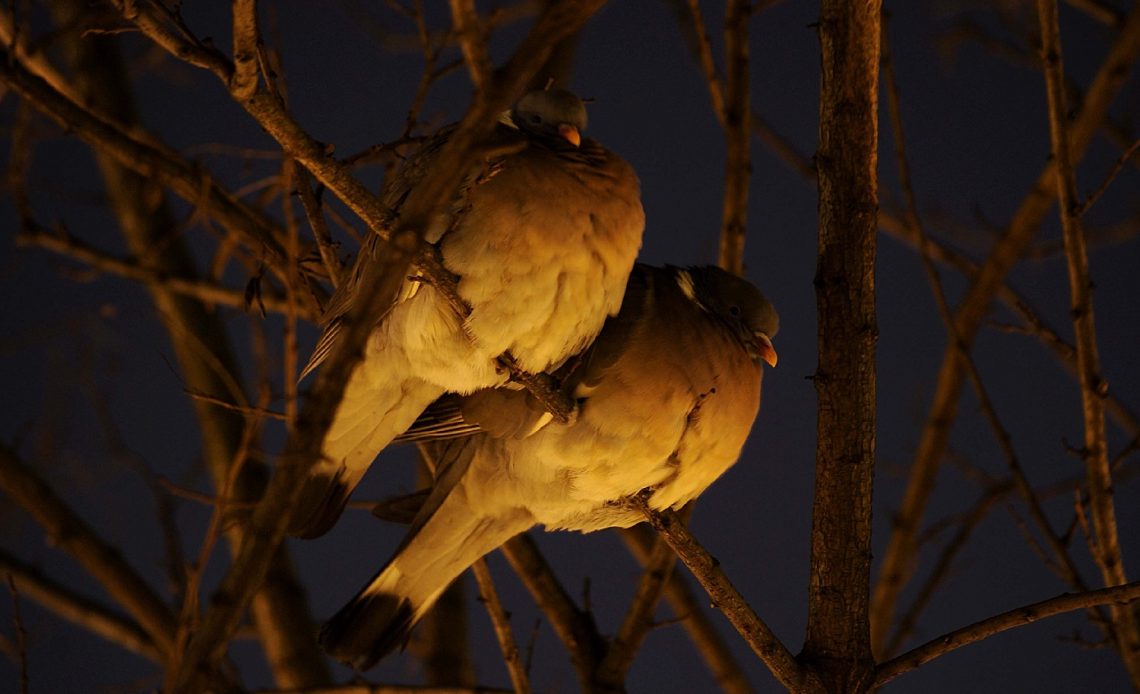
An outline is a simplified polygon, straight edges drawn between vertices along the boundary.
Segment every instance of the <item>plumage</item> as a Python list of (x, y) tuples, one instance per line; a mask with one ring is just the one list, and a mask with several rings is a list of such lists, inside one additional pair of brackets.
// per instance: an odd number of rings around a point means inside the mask
[(445, 587), (479, 557), (533, 525), (587, 532), (610, 527), (629, 527), (642, 519), (621, 500), (647, 489), (652, 491), (648, 504), (655, 509), (678, 508), (696, 497), (736, 461), (759, 408), (762, 362), (777, 363), (770, 339), (778, 330), (778, 317), (768, 301), (750, 284), (714, 267), (657, 269), (638, 264), (630, 278), (621, 312), (607, 322), (595, 342), (563, 368), (564, 388), (578, 400), (577, 417), (565, 425), (543, 420), (541, 411), (524, 391), (500, 388), (464, 397), (449, 397), (434, 405), (406, 436), (428, 440), (438, 431), (478, 433), (430, 444), (432, 457), (439, 462), (439, 477), (408, 535), (389, 563), (322, 631), (322, 643), (331, 655), (364, 670), (397, 645)]
[[(445, 267), (459, 277), (457, 291), (473, 310), (464, 322), (433, 287), (409, 280), (366, 344), (364, 360), (354, 371), (290, 523), (290, 533), (304, 537), (320, 536), (336, 522), (349, 496), (377, 454), (412, 423), (426, 406), (447, 392), (466, 393), (503, 384), (508, 376), (495, 366), (495, 358), (509, 351), (523, 370), (536, 373), (554, 369), (593, 340), (606, 318), (619, 310), (627, 278), (640, 246), (644, 219), (637, 176), (626, 162), (593, 140), (580, 135), (586, 124), (585, 108), (577, 97), (560, 89), (526, 94), (498, 127), (489, 145), (512, 152), (475, 166), (440, 219), (426, 231), (425, 240), (438, 244)], [(374, 267), (380, 245), (372, 239), (361, 249), (349, 280), (337, 290), (326, 311), (325, 328), (304, 375), (318, 366), (336, 342), (341, 320), (355, 300), (354, 290)], [(450, 130), (446, 129), (413, 154), (385, 189), (384, 201), (395, 210), (427, 172)]]

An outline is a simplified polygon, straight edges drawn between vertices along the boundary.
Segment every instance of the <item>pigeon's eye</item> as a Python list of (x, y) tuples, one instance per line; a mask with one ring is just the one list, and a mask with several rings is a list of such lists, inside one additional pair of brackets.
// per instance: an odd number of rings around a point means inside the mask
[(536, 114), (531, 114), (527, 116), (528, 123), (529, 122), (532, 124), (539, 124), (541, 121), (541, 117)]
[(729, 308), (729, 313), (734, 317), (739, 317), (741, 313), (740, 307), (732, 304)]

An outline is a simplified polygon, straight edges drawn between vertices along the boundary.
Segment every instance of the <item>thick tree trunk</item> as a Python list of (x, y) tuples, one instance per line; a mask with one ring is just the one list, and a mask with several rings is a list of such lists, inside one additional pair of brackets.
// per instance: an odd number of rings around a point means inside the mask
[(877, 336), (874, 287), (877, 219), (877, 82), (880, 40), (880, 3), (824, 0), (819, 27), (822, 65), (819, 149), (817, 155), (819, 190), (819, 243), (816, 279), (819, 363), (814, 379), (818, 397), (816, 482), (812, 533), (807, 638), (800, 660), (833, 692), (860, 692), (869, 688), (874, 669), (868, 620), (872, 488), (875, 450), (875, 348)]

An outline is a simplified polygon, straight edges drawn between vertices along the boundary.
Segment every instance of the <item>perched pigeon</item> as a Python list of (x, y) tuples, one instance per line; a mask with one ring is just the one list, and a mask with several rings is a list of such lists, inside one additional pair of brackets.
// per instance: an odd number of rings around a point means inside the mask
[[(438, 244), (445, 267), (459, 277), (458, 292), (473, 310), (464, 322), (433, 287), (409, 279), (367, 342), (364, 360), (355, 368), (290, 523), (290, 534), (311, 538), (325, 533), (339, 517), (350, 494), (378, 453), (414, 422), (423, 409), (446, 392), (466, 393), (503, 384), (509, 375), (496, 368), (495, 359), (508, 351), (522, 369), (533, 374), (555, 369), (593, 340), (607, 317), (618, 313), (626, 282), (640, 246), (644, 224), (639, 182), (630, 165), (592, 139), (580, 137), (587, 123), (582, 100), (562, 89), (527, 93), (504, 118), (488, 144), (507, 154), (485, 161), (469, 173), (440, 223), (427, 230), (426, 241)], [(361, 277), (373, 268), (380, 245), (371, 241), (360, 251), (350, 280), (338, 289), (326, 311), (325, 330), (303, 375), (319, 365), (336, 342), (342, 318), (352, 305)], [(446, 128), (414, 154), (385, 188), (385, 200), (395, 211), (428, 170), (450, 131)]]
[(620, 314), (609, 320), (593, 345), (579, 359), (569, 362), (564, 387), (578, 402), (577, 418), (567, 424), (553, 423), (525, 392), (503, 388), (440, 400), (408, 433), (409, 438), (457, 437), (428, 443), (437, 464), (436, 480), (399, 549), (382, 571), (322, 628), (321, 643), (332, 656), (360, 670), (367, 669), (400, 643), (452, 580), (483, 555), (534, 525), (587, 532), (610, 527), (629, 527), (643, 519), (622, 500), (647, 489), (651, 508), (678, 508), (699, 495), (736, 461), (759, 408), (762, 362), (775, 366), (777, 356), (770, 339), (778, 330), (778, 316), (769, 302), (749, 283), (715, 267), (661, 269), (638, 265), (632, 273)]

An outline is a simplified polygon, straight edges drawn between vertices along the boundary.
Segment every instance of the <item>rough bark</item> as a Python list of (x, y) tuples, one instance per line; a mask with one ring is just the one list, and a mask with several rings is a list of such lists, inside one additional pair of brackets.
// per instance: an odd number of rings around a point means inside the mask
[(819, 244), (816, 277), (819, 363), (814, 378), (818, 399), (816, 484), (813, 517), (807, 635), (800, 661), (816, 674), (829, 691), (855, 692), (867, 690), (874, 672), (868, 619), (871, 513), (875, 444), (875, 349), (877, 333), (874, 299), (874, 271), (877, 223), (877, 83), (880, 43), (880, 2), (823, 1), (819, 28), (822, 66), (819, 149), (817, 155), (819, 198)]

